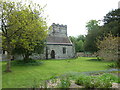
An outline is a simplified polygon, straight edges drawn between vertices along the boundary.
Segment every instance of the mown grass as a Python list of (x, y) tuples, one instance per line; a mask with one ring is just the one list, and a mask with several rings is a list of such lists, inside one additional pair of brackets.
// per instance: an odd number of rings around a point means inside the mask
[(2, 87), (5, 88), (29, 88), (33, 87), (35, 81), (39, 88), (40, 83), (45, 80), (49, 79), (54, 76), (58, 76), (63, 74), (67, 72), (82, 72), (93, 71), (104, 70), (108, 69), (108, 66), (106, 66), (112, 62), (97, 61), (93, 61), (90, 59), (97, 59), (93, 57), (90, 58), (86, 57), (80, 57), (76, 59), (59, 60), (40, 60), (40, 62), (44, 62), (41, 65), (37, 66), (34, 65), (34, 66), (29, 65), (25, 66), (26, 65), (21, 66), (17, 66), (15, 65), (11, 67), (12, 71), (13, 72), (8, 73), (4, 72), (5, 68), (6, 62), (2, 62)]

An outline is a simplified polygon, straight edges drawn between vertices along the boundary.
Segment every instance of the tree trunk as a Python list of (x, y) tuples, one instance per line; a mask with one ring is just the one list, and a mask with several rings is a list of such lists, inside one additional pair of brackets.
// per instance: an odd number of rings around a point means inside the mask
[(6, 68), (5, 72), (11, 72), (10, 68), (11, 66), (11, 49), (10, 40), (8, 36), (6, 40), (7, 40), (7, 61)]
[(11, 72), (11, 68), (10, 70), (11, 64), (11, 57), (10, 53), (7, 53), (7, 60), (8, 60), (6, 65), (6, 69), (5, 72)]
[(24, 57), (23, 61), (24, 59), (24, 62), (29, 62), (29, 54), (25, 54)]
[(46, 59), (48, 59), (48, 48), (46, 46)]

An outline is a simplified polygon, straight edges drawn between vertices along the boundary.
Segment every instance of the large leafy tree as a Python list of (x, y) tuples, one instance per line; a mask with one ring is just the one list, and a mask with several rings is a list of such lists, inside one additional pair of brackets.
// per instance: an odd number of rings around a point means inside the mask
[(99, 25), (99, 21), (95, 20), (91, 20), (87, 23), (86, 27), (88, 31), (88, 34), (86, 35), (85, 46), (85, 51), (91, 52), (95, 52), (99, 49), (96, 47), (96, 38), (98, 35), (99, 30), (100, 26)]
[(96, 45), (96, 41), (98, 37), (102, 40), (104, 39), (104, 35), (105, 37), (108, 33), (112, 33), (113, 36), (120, 36), (120, 31), (119, 33), (120, 27), (120, 9), (116, 9), (111, 11), (105, 15), (103, 20), (104, 24), (105, 25), (101, 26), (99, 25), (99, 21), (94, 20), (90, 20), (87, 24), (86, 26), (88, 31), (88, 34), (86, 35), (85, 46), (85, 51), (94, 52), (96, 52), (98, 49)]
[(21, 50), (25, 51), (25, 53), (24, 54), (26, 59), (30, 57), (28, 56), (35, 50), (35, 46), (40, 44), (40, 42), (44, 40), (46, 38), (47, 32), (47, 26), (45, 18), (43, 18), (43, 8), (36, 4), (28, 5), (24, 5), (23, 3), (17, 2), (18, 3), (12, 2), (8, 2), (10, 1), (5, 2), (1, 1), (0, 4), (1, 14), (0, 12), (1, 26), (2, 33), (3, 45), (3, 49), (7, 51), (8, 59), (8, 61), (6, 71), (8, 72), (12, 71), (10, 69), (10, 61), (13, 50), (14, 49), (22, 48)]
[(103, 19), (104, 24), (102, 28), (101, 29), (102, 32), (106, 33), (110, 33), (110, 32), (115, 36), (120, 36), (120, 31), (119, 33), (120, 27), (120, 9), (119, 8), (114, 10), (113, 10), (106, 14), (106, 16), (104, 16), (104, 21)]
[(120, 24), (120, 8), (113, 10), (107, 13), (105, 17), (104, 15), (104, 20), (103, 20), (105, 25), (106, 24), (107, 24), (111, 22), (118, 21)]
[(100, 35), (99, 40), (100, 40), (98, 44), (97, 42), (97, 46), (99, 49), (98, 54), (106, 60), (115, 60), (119, 63), (117, 63), (119, 67), (120, 63), (119, 52), (120, 47), (119, 49), (120, 32), (120, 10), (119, 8), (114, 10), (113, 10), (106, 14), (106, 16), (104, 16), (104, 21), (103, 19), (104, 25), (100, 28), (99, 33), (99, 37)]
[[(44, 48), (42, 48), (44, 44), (44, 42), (43, 44), (46, 34), (45, 29), (46, 31), (46, 26), (44, 21), (42, 21), (41, 17), (40, 19), (36, 12), (32, 12), (32, 15), (30, 11), (25, 10), (20, 12), (22, 12), (22, 14), (25, 13), (27, 21), (24, 22), (28, 25), (25, 26), (25, 28), (23, 28), (22, 32), (18, 34), (20, 36), (18, 41), (18, 38), (15, 43), (16, 46), (14, 50), (16, 54), (17, 53), (19, 54), (21, 53), (24, 58), (24, 60), (28, 60), (29, 56), (33, 53), (39, 50), (40, 49), (36, 49), (36, 47), (39, 47), (41, 50), (40, 51)], [(20, 16), (21, 21), (25, 21), (23, 19), (25, 18), (21, 17)], [(21, 52), (18, 52), (19, 49), (21, 49)]]

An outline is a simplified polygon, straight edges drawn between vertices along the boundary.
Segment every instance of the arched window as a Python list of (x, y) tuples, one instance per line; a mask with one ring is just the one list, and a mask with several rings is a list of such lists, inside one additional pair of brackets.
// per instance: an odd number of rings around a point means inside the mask
[(53, 49), (51, 52), (51, 58), (54, 59), (55, 59), (55, 51)]

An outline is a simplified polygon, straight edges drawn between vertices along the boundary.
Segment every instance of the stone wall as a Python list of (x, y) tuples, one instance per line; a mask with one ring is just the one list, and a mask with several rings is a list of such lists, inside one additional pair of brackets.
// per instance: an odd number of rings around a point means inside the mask
[[(33, 54), (30, 56), (28, 57), (31, 58), (35, 60), (45, 59), (45, 54)], [(7, 55), (5, 54), (0, 54), (1, 55), (0, 60), (1, 61), (7, 61), (8, 59), (7, 60)], [(12, 60), (23, 60), (23, 56), (21, 55), (14, 55), (14, 59)]]
[(78, 52), (77, 52), (76, 56), (79, 57), (96, 57), (96, 55), (91, 53)]
[[(63, 59), (72, 58), (76, 55), (75, 54), (73, 46), (57, 45), (47, 45), (48, 49), (48, 59), (52, 58), (51, 57), (51, 51), (54, 50), (55, 52), (55, 59)], [(66, 48), (66, 53), (63, 54), (63, 48)]]

